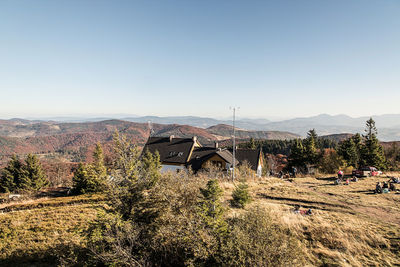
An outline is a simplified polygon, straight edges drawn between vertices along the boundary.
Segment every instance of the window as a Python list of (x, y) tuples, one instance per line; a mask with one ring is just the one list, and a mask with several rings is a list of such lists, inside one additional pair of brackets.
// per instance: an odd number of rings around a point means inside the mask
[(222, 163), (219, 161), (212, 161), (212, 164), (217, 167), (221, 168), (222, 167)]

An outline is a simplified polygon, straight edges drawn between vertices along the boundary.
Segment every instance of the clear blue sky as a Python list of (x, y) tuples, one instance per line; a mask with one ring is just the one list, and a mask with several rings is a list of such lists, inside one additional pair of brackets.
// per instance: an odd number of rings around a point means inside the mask
[(336, 114), (343, 113), (354, 116), (390, 113), (400, 113), (400, 0), (394, 0), (270, 1), (198, 0), (162, 1), (83, 1), (0, 0), (0, 117), (52, 116), (92, 114), (183, 115), (219, 117), (230, 116), (229, 105), (241, 106), (239, 113), (242, 117), (282, 117), (307, 116), (323, 113)]

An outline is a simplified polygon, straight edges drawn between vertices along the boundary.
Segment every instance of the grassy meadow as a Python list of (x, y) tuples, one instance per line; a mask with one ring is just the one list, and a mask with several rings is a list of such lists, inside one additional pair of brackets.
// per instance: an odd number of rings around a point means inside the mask
[[(274, 220), (294, 233), (301, 242), (306, 266), (400, 266), (400, 191), (387, 194), (373, 194), (376, 182), (388, 180), (386, 176), (362, 179), (349, 185), (334, 185), (333, 178), (323, 176), (290, 179), (266, 178), (249, 178), (247, 181), (253, 200), (244, 210), (228, 207), (235, 186), (231, 181), (223, 180), (219, 184), (224, 190), (224, 204), (228, 210), (227, 216), (236, 216), (249, 208), (260, 206), (267, 208)], [(0, 266), (46, 266), (63, 265), (65, 257), (78, 257), (78, 254), (85, 250), (85, 239), (83, 235), (91, 220), (95, 218), (98, 211), (107, 207), (104, 196), (98, 195), (75, 196), (33, 199), (0, 204)], [(312, 209), (312, 215), (301, 215), (293, 212), (294, 205), (301, 205), (301, 210)]]

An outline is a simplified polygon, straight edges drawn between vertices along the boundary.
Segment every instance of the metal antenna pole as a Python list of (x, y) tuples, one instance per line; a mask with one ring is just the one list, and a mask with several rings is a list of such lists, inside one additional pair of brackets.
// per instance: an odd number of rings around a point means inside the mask
[(232, 161), (233, 165), (232, 174), (232, 181), (236, 180), (235, 179), (235, 167), (236, 159), (235, 157), (236, 151), (235, 132), (235, 123), (236, 109), (239, 109), (239, 107), (233, 107), (233, 137), (233, 146)]
[(148, 122), (149, 133), (149, 137), (151, 137), (153, 133), (152, 122), (150, 119)]

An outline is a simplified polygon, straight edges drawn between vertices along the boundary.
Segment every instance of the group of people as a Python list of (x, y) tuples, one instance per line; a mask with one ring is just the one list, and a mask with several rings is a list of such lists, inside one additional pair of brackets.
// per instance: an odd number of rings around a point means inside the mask
[[(335, 184), (337, 185), (342, 184), (342, 183), (344, 179), (344, 172), (341, 170), (339, 170), (337, 174), (337, 179), (335, 180)], [(349, 185), (350, 183), (350, 179), (348, 177), (344, 182), (345, 185)], [(353, 177), (351, 180), (351, 181), (356, 182), (358, 181), (358, 178), (357, 177)]]
[(277, 173), (275, 173), (271, 170), (270, 169), (269, 175), (272, 176), (270, 177), (275, 176), (279, 178), (296, 178), (297, 169), (294, 167), (292, 167), (290, 171), (286, 173), (282, 172), (284, 171), (282, 170), (276, 174)]
[(395, 177), (391, 177), (391, 180), (390, 178), (389, 183), (391, 183), (400, 184), (400, 179)]
[(376, 186), (375, 193), (389, 193), (390, 191), (395, 192), (396, 190), (396, 188), (395, 183), (399, 183), (400, 182), (398, 178), (392, 178), (387, 182), (383, 182), (383, 185), (381, 182), (377, 182)]
[(307, 210), (302, 210), (300, 209), (300, 205), (295, 205), (294, 208), (293, 212), (297, 214), (304, 215), (312, 215), (312, 209), (310, 208)]

